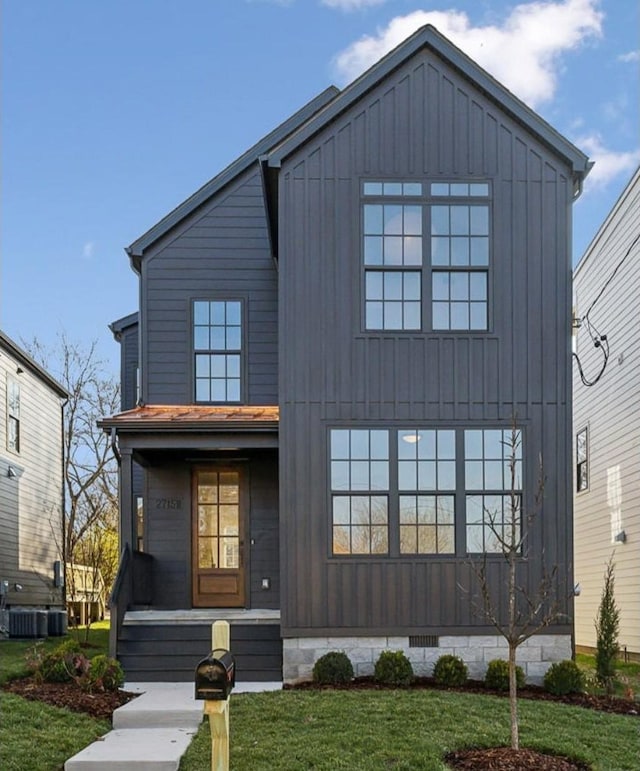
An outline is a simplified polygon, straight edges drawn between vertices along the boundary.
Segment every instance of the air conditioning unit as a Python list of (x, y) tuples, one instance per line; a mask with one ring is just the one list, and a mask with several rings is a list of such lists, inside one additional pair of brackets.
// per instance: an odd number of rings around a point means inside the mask
[(59, 609), (48, 609), (48, 636), (64, 636), (67, 632), (68, 624), (67, 615), (67, 611)]
[(9, 636), (17, 638), (43, 638), (48, 636), (48, 619), (46, 610), (23, 608), (11, 608), (9, 612)]

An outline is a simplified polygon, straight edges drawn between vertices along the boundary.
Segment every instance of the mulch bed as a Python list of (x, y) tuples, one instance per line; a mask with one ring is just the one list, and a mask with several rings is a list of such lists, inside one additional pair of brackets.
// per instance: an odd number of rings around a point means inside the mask
[(138, 694), (121, 691), (88, 693), (82, 690), (74, 683), (37, 683), (33, 677), (11, 680), (4, 686), (5, 690), (32, 701), (40, 701), (58, 707), (62, 707), (72, 711), (87, 714), (94, 718), (111, 720), (113, 711), (137, 696)]
[(479, 771), (589, 771), (590, 766), (566, 757), (545, 754), (529, 749), (514, 750), (506, 747), (471, 749), (451, 753), (444, 758), (450, 768), (457, 769)]

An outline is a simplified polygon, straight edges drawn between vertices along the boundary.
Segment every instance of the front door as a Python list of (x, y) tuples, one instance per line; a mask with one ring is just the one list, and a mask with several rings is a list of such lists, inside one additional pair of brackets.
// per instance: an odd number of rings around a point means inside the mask
[(245, 601), (243, 555), (243, 498), (240, 469), (234, 467), (224, 468), (211, 467), (194, 470), (193, 491), (193, 606), (198, 607), (243, 607)]

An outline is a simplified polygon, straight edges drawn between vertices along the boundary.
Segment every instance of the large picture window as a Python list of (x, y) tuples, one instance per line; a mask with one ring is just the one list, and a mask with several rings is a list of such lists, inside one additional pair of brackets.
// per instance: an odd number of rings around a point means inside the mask
[(216, 300), (214, 301), (195, 301), (193, 305), (193, 340), (195, 360), (195, 402), (215, 403), (241, 402), (242, 313), (242, 302), (238, 300)]
[(332, 549), (333, 555), (361, 555), (388, 554), (393, 557), (482, 553), (500, 553), (513, 537), (519, 543), (521, 530), (522, 464), (522, 432), (502, 429), (401, 428), (397, 429), (337, 429), (330, 430), (330, 466)]
[[(488, 330), (489, 316), (490, 214), (488, 183), (433, 183), (429, 186), (411, 182), (369, 181), (363, 183), (362, 234), (362, 257), (364, 268), (364, 324), (366, 330), (422, 330), (430, 317), (432, 330)], [(423, 304), (425, 292), (431, 313), (426, 314)]]

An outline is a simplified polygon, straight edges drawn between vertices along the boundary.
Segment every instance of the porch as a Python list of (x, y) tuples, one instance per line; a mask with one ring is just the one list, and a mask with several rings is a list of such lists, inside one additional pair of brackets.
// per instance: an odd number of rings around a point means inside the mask
[(118, 657), (127, 675), (127, 681), (144, 682), (183, 682), (192, 681), (197, 663), (211, 650), (211, 624), (217, 620), (227, 620), (230, 625), (231, 649), (236, 661), (236, 677), (239, 682), (278, 682), (282, 680), (282, 643), (280, 635), (280, 611), (268, 609), (180, 609), (176, 610), (132, 610), (124, 614), (118, 642)]

